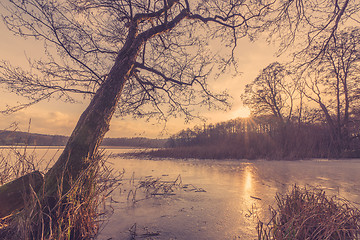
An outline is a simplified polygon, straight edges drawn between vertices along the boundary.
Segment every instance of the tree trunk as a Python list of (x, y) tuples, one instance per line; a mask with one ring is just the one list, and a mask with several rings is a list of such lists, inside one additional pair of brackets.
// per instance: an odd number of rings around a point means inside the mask
[(339, 134), (337, 126), (339, 125), (335, 124), (328, 110), (324, 104), (323, 104), (320, 99), (318, 102), (322, 110), (325, 115), (327, 122), (328, 127), (330, 128), (331, 139), (332, 147), (331, 145), (329, 151), (330, 156), (327, 157), (339, 157), (341, 153), (341, 148), (339, 144), (341, 143)]
[(43, 183), (43, 177), (41, 173), (37, 171), (30, 173), (19, 178), (0, 187), (0, 218), (7, 216), (18, 209), (22, 208), (24, 206), (24, 202), (27, 201), (28, 196), (33, 192), (35, 193), (40, 190)]
[[(110, 121), (114, 113), (124, 85), (131, 75), (139, 52), (144, 42), (156, 35), (174, 28), (179, 22), (187, 17), (189, 13), (188, 9), (184, 9), (172, 20), (164, 24), (158, 25), (138, 34), (138, 24), (143, 19), (151, 18), (153, 14), (139, 14), (134, 17), (135, 20), (130, 23), (129, 30), (126, 42), (116, 57), (114, 66), (111, 69), (106, 79), (100, 86), (86, 110), (84, 111), (70, 137), (64, 150), (55, 164), (46, 174), (44, 180), (44, 190), (45, 196), (42, 196), (47, 200), (51, 200), (47, 203), (52, 206), (52, 200), (58, 200), (70, 190), (71, 183), (79, 178), (82, 172), (89, 167), (106, 133), (109, 129)], [(168, 5), (169, 9), (175, 2), (175, 1)], [(161, 10), (156, 14), (162, 14)]]
[[(79, 176), (79, 174), (89, 166), (103, 139), (105, 134), (109, 129), (110, 121), (113, 115), (120, 97), (123, 87), (129, 77), (135, 62), (136, 57), (139, 51), (141, 44), (132, 43), (130, 47), (125, 46), (119, 53), (113, 66), (107, 78), (95, 94), (91, 102), (80, 118), (67, 143), (66, 147), (57, 161), (51, 169), (45, 174), (45, 193), (47, 197), (53, 197), (57, 198), (58, 193), (64, 194), (70, 189), (71, 181), (75, 181)], [(59, 190), (60, 185), (62, 189)]]
[[(134, 64), (134, 60), (138, 51), (128, 51), (123, 54), (119, 54), (107, 78), (98, 90), (88, 107), (82, 114), (77, 124), (70, 137), (64, 150), (54, 165), (45, 175), (44, 179), (45, 183), (44, 188), (45, 197), (50, 205), (55, 204), (59, 198), (69, 190), (72, 182), (77, 180), (80, 175), (91, 163), (92, 159), (103, 139), (105, 134), (109, 129), (109, 124), (114, 112), (122, 90), (125, 83), (128, 78)], [(9, 214), (14, 210), (22, 208), (24, 204), (23, 198), (24, 190), (28, 188), (30, 179), (26, 175), (0, 187), (0, 217)]]
[[(70, 137), (64, 150), (57, 161), (49, 171), (45, 174), (44, 181), (44, 187), (45, 199), (49, 200), (48, 204), (52, 205), (71, 188), (71, 183), (77, 180), (81, 173), (89, 167), (103, 139), (105, 134), (109, 129), (110, 121), (114, 113), (123, 88), (131, 73), (139, 50), (142, 45), (142, 41), (129, 41), (119, 52), (114, 65), (110, 71), (106, 79), (97, 91), (92, 100), (87, 108), (82, 114), (77, 124)], [(27, 175), (0, 187), (0, 215), (8, 214), (15, 210), (24, 207), (23, 195), (24, 191), (22, 187), (24, 185), (26, 190), (30, 180)], [(36, 183), (40, 180), (36, 173)], [(19, 199), (19, 201), (12, 201), (15, 199)]]

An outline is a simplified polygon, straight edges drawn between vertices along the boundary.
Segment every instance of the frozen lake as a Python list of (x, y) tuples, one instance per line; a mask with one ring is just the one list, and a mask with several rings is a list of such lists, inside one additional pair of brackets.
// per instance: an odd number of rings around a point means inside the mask
[[(158, 160), (111, 157), (107, 160), (111, 163), (113, 168), (120, 170), (124, 169), (125, 173), (122, 186), (113, 193), (113, 198), (118, 203), (113, 203), (114, 213), (104, 227), (98, 239), (131, 239), (129, 229), (136, 227), (137, 239), (199, 239), (256, 239), (256, 224), (257, 216), (263, 219), (268, 212), (269, 205), (275, 205), (274, 197), (276, 192), (284, 192), (295, 183), (301, 186), (317, 186), (325, 189), (328, 195), (335, 194), (354, 202), (357, 207), (360, 200), (360, 159), (344, 160), (328, 160), (322, 159), (297, 161), (229, 160), (176, 160), (166, 159)], [(159, 178), (163, 181), (174, 181), (180, 174), (183, 186), (189, 186), (185, 188), (178, 188), (173, 195), (157, 196), (146, 199), (140, 188), (136, 195), (136, 202), (127, 199), (131, 190), (139, 180)], [(55, 149), (37, 148), (35, 152), (37, 156), (47, 158), (60, 153)], [(131, 149), (108, 149), (107, 152), (116, 154), (131, 151)]]
[[(116, 205), (114, 214), (98, 239), (129, 239), (129, 229), (136, 223), (138, 239), (144, 239), (147, 233), (158, 233), (152, 239), (256, 239), (256, 215), (263, 218), (267, 215), (269, 206), (275, 203), (274, 197), (276, 192), (284, 192), (295, 183), (301, 186), (309, 185), (323, 187), (329, 195), (337, 194), (354, 202), (360, 202), (360, 160), (326, 160), (282, 161), (206, 160), (175, 160), (167, 159), (157, 160), (110, 158), (109, 161), (113, 163), (114, 168), (126, 170), (125, 180), (135, 176), (135, 179), (143, 179), (147, 177), (160, 178), (164, 180), (174, 180), (180, 174), (183, 184), (191, 184), (198, 188), (203, 189), (207, 192), (186, 191), (186, 189), (175, 191), (176, 195), (155, 197), (137, 202), (134, 204), (126, 200), (127, 194), (117, 196), (120, 203)], [(125, 150), (111, 150), (117, 153)]]

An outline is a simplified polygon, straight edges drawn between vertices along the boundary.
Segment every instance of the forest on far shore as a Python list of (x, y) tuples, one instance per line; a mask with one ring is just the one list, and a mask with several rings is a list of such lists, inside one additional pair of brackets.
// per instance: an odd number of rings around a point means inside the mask
[(239, 118), (215, 124), (210, 124), (184, 130), (170, 137), (167, 143), (167, 148), (151, 152), (150, 154), (155, 157), (196, 158), (224, 159), (226, 158), (249, 159), (261, 158), (268, 159), (292, 159), (315, 158), (339, 158), (360, 157), (360, 140), (359, 131), (350, 132), (350, 140), (344, 149), (338, 149), (339, 146), (333, 139), (326, 123), (322, 123), (318, 121), (303, 123), (290, 121), (284, 124), (277, 118), (273, 116), (258, 116), (260, 117), (243, 118)]

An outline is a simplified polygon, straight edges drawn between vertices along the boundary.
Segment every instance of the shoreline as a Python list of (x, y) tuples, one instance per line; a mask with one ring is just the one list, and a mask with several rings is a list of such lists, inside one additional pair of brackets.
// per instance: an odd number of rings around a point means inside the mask
[[(167, 154), (163, 154), (162, 150), (169, 150), (166, 147), (162, 149), (152, 150), (132, 152), (120, 153), (114, 155), (117, 157), (122, 157), (120, 158), (129, 157), (133, 157), (137, 159), (163, 160), (165, 159), (176, 160), (206, 160), (229, 161), (245, 161), (249, 162), (254, 161), (291, 161), (316, 161), (320, 162), (331, 161), (360, 160), (360, 156), (356, 157), (342, 157), (338, 158), (320, 157), (316, 156), (312, 157), (301, 158), (273, 157), (257, 157), (253, 158), (239, 157), (230, 157), (228, 158), (224, 157), (218, 158), (202, 156), (192, 156), (188, 155), (189, 152), (182, 155), (175, 155)], [(162, 154), (156, 154), (160, 152)], [(180, 150), (182, 149), (177, 149)]]

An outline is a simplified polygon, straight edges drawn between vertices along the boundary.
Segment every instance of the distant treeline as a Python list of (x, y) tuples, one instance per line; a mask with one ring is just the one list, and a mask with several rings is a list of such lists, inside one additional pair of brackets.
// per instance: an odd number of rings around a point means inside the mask
[[(22, 146), (20, 145), (37, 146), (64, 146), (67, 142), (68, 136), (39, 134), (23, 132), (11, 131), (0, 131), (0, 145), (4, 146), (15, 145)], [(157, 148), (162, 147), (166, 144), (166, 139), (151, 139), (139, 137), (134, 138), (105, 138), (101, 146), (119, 146), (140, 147), (144, 147)]]
[(158, 157), (193, 158), (212, 158), (221, 159), (225, 158), (250, 159), (258, 158), (273, 159), (289, 159), (343, 157), (360, 157), (360, 142), (357, 133), (352, 133), (352, 138), (346, 149), (342, 149), (339, 154), (338, 147), (332, 137), (326, 124), (316, 123), (300, 123), (291, 121), (284, 123), (277, 118), (272, 116), (260, 116), (251, 118), (239, 118), (221, 123), (199, 126), (192, 129), (183, 130), (177, 134), (170, 137), (167, 143), (168, 148), (157, 151), (153, 151), (150, 155)]
[(164, 147), (166, 142), (167, 142), (167, 139), (152, 139), (140, 137), (135, 137), (137, 138), (105, 138), (102, 143), (102, 146), (125, 146), (142, 147), (147, 148), (145, 147), (154, 148), (159, 148)]

